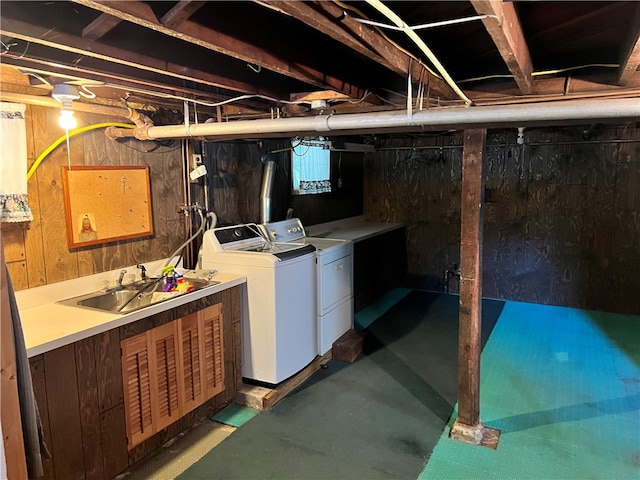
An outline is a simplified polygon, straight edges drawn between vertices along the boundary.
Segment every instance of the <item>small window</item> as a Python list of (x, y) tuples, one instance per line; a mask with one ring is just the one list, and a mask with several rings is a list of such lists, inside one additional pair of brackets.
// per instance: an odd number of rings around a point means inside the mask
[(291, 158), (292, 164), (293, 195), (299, 195), (314, 194), (331, 192), (330, 173), (330, 151), (331, 143), (322, 137), (310, 139), (311, 138), (294, 138), (292, 141), (292, 154)]

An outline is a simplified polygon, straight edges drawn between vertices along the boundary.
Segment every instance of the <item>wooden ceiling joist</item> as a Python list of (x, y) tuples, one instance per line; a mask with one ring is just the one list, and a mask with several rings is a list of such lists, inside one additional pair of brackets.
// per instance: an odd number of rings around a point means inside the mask
[(491, 15), (492, 17), (483, 18), (483, 22), (522, 93), (526, 95), (533, 93), (533, 80), (532, 73), (533, 69), (530, 55), (518, 17), (513, 3), (505, 2), (498, 0), (470, 0), (478, 15)]
[(194, 13), (202, 7), (207, 2), (201, 1), (181, 0), (173, 7), (161, 18), (161, 22), (165, 27), (173, 29), (178, 27)]
[(444, 98), (456, 98), (451, 88), (441, 79), (424, 70), (424, 67), (394, 46), (375, 30), (360, 22), (350, 15), (346, 15), (343, 9), (333, 2), (325, 1), (311, 3), (307, 2), (271, 0), (258, 0), (257, 3), (268, 6), (276, 10), (291, 16), (301, 21), (368, 58), (403, 76), (409, 75), (415, 80), (425, 77), (424, 84), (428, 83), (433, 93)]
[(633, 77), (637, 74), (640, 67), (640, 3), (636, 8), (635, 16), (631, 24), (636, 26), (632, 30), (626, 43), (626, 46), (621, 63), (619, 72), (618, 81), (621, 85), (631, 85)]
[(277, 73), (324, 89), (335, 90), (356, 97), (361, 97), (365, 90), (346, 82), (342, 79), (330, 76), (308, 65), (294, 65), (257, 46), (214, 30), (210, 29), (190, 20), (184, 20), (174, 28), (169, 28), (162, 24), (156, 18), (149, 15), (144, 16), (137, 12), (150, 7), (142, 2), (136, 1), (119, 2), (115, 1), (73, 0), (74, 2), (116, 17), (199, 46), (249, 63)]
[(117, 26), (122, 20), (107, 14), (101, 14), (98, 18), (82, 29), (82, 38), (96, 41)]
[(261, 90), (253, 85), (195, 69), (173, 64), (160, 60), (102, 44), (60, 32), (31, 25), (27, 23), (7, 18), (3, 18), (0, 28), (0, 33), (21, 40), (80, 55), (155, 73), (162, 75), (239, 92), (272, 95), (277, 93)]

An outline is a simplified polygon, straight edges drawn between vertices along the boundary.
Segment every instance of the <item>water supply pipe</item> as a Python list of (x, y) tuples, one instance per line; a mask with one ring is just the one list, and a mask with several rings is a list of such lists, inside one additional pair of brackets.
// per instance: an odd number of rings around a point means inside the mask
[(204, 123), (188, 125), (147, 126), (123, 131), (117, 128), (108, 128), (105, 133), (111, 138), (133, 135), (140, 140), (171, 138), (231, 136), (265, 137), (273, 134), (294, 135), (302, 133), (322, 133), (331, 132), (335, 134), (370, 131), (379, 132), (386, 129), (417, 128), (424, 130), (439, 129), (457, 129), (479, 127), (485, 128), (559, 125), (570, 123), (592, 123), (596, 121), (637, 121), (640, 117), (640, 101), (636, 98), (598, 98), (536, 103), (479, 106), (445, 107), (433, 108), (414, 112), (409, 118), (405, 110), (352, 114), (321, 115), (310, 117), (293, 117), (270, 119)]

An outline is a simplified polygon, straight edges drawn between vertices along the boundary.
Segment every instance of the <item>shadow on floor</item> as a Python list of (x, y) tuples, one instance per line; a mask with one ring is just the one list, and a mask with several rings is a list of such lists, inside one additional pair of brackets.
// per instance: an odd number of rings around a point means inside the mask
[[(311, 478), (315, 479), (416, 479), (423, 467), (453, 410), (457, 386), (458, 296), (414, 291), (389, 310), (365, 330), (364, 354), (353, 364), (333, 360), (304, 384), (272, 408), (259, 414), (185, 472), (179, 479)], [(489, 301), (484, 305), (483, 334), (485, 342), (505, 302)]]

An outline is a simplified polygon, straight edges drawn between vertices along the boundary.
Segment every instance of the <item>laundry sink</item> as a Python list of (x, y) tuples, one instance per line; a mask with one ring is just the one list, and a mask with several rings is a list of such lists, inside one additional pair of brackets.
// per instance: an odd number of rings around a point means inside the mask
[[(62, 300), (56, 303), (65, 305), (89, 308), (112, 313), (125, 314), (159, 303), (175, 298), (190, 292), (163, 292), (163, 285), (162, 278), (141, 281), (126, 285), (119, 286), (112, 289), (99, 291)], [(205, 287), (221, 283), (217, 281), (192, 278), (187, 278), (188, 282), (195, 288), (191, 291), (199, 290)]]

